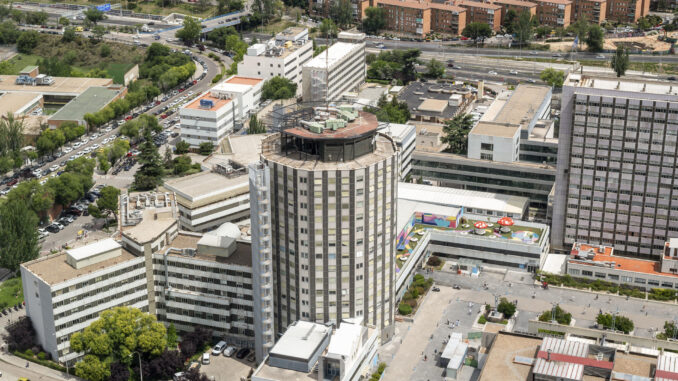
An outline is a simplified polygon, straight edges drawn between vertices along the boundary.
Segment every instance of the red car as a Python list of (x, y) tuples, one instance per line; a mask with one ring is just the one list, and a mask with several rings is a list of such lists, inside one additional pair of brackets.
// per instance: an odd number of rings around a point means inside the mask
[(159, 105), (162, 103), (159, 101), (155, 101), (155, 105)]
[(192, 84), (193, 82), (193, 85), (195, 85), (197, 84), (197, 80), (193, 80)]
[(167, 114), (163, 114), (159, 117), (162, 119), (166, 119), (168, 115)]
[(129, 121), (133, 119), (133, 116), (129, 115), (131, 116), (128, 116), (124, 119), (127, 121)]
[(14, 179), (10, 181), (7, 184), (8, 186), (12, 186), (17, 184), (18, 183), (18, 179)]
[(181, 93), (182, 92), (186, 89), (183, 88), (181, 88), (177, 91)]

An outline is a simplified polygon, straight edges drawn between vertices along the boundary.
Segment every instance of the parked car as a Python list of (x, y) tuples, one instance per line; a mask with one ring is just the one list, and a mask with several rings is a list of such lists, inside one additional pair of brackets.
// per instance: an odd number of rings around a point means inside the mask
[(236, 358), (240, 359), (244, 359), (250, 352), (251, 351), (247, 348), (241, 348), (236, 354)]
[(227, 357), (229, 357), (233, 356), (234, 353), (235, 355), (236, 349), (234, 346), (229, 346), (223, 350), (223, 355)]
[(210, 364), (210, 354), (208, 353), (204, 353), (202, 357), (202, 364), (206, 365), (209, 364)]
[(214, 355), (216, 356), (222, 353), (222, 351), (226, 348), (227, 344), (225, 341), (219, 341), (215, 346), (212, 351), (212, 355)]

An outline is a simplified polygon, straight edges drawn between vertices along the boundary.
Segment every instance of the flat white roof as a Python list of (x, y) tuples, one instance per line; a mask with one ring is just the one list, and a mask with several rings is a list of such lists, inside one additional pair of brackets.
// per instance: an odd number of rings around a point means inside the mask
[(121, 245), (112, 238), (102, 240), (98, 241), (91, 244), (74, 249), (66, 250), (67, 254), (77, 261), (106, 252), (116, 249), (121, 248)]
[(331, 327), (320, 324), (302, 321), (298, 321), (293, 325), (289, 326), (283, 335), (269, 353), (274, 356), (276, 355), (308, 360), (317, 349), (326, 336), (331, 331)]
[(347, 55), (353, 52), (354, 50), (362, 48), (362, 44), (357, 44), (341, 42), (337, 42), (320, 54), (302, 66), (306, 67), (322, 69), (329, 67), (331, 67)]
[(378, 127), (378, 130), (383, 133), (388, 133), (395, 139), (401, 142), (411, 134), (412, 134), (413, 138), (416, 138), (416, 126), (412, 125), (403, 124), (387, 123), (388, 124), (383, 124)]
[(548, 273), (555, 274), (563, 274), (565, 273), (567, 258), (568, 260), (569, 255), (565, 254), (557, 254), (551, 253), (547, 255), (541, 270)]
[(415, 212), (430, 213), (447, 216), (456, 216), (460, 213), (460, 208), (442, 206), (426, 202), (422, 202), (403, 199), (399, 197), (397, 201), (397, 228), (402, 229)]
[(459, 369), (463, 363), (468, 349), (468, 344), (462, 342), (460, 338), (456, 337), (452, 337), (448, 342), (442, 354), (441, 353), (441, 358), (448, 359), (449, 361), (447, 367), (453, 369)]
[(459, 208), (459, 207), (488, 210), (496, 211), (502, 213), (522, 214), (529, 202), (528, 198), (524, 197), (493, 193), (434, 186), (419, 184), (415, 184), (400, 182), (398, 185), (398, 199), (424, 202), (429, 204)]
[(349, 358), (352, 357), (353, 349), (360, 344), (360, 339), (362, 331), (362, 326), (355, 324), (342, 323), (332, 336), (327, 350), (328, 354), (335, 354), (345, 356)]

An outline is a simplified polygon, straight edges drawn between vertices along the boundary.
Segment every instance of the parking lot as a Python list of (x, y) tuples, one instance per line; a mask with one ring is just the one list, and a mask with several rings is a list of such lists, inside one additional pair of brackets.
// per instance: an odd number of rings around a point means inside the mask
[(243, 359), (236, 359), (235, 356), (231, 357), (227, 357), (222, 354), (217, 356), (210, 355), (210, 364), (205, 364), (201, 365), (200, 371), (213, 381), (241, 381), (241, 379), (246, 379), (250, 371), (255, 364)]

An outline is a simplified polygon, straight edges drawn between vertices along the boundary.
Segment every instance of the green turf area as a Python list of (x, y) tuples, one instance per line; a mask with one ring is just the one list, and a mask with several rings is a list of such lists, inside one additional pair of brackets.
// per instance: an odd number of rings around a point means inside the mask
[(110, 63), (107, 68), (107, 71), (116, 84), (124, 84), (124, 74), (134, 66), (134, 63)]
[(0, 309), (7, 307), (17, 305), (15, 304), (23, 302), (23, 295), (21, 277), (17, 277), (7, 280), (0, 284)]
[[(413, 231), (416, 231), (420, 229), (428, 229), (433, 228), (441, 230), (449, 230), (466, 231), (475, 229), (473, 225), (478, 221), (466, 218), (464, 223), (460, 222), (459, 223), (457, 228), (448, 228), (438, 227), (430, 225), (418, 224), (415, 225)], [(514, 225), (510, 226), (511, 232), (507, 233), (501, 233), (502, 236), (506, 238), (511, 238), (511, 233), (519, 231), (529, 231), (537, 234), (541, 240), (541, 238), (543, 233), (542, 229), (524, 226)], [(498, 226), (495, 222), (494, 224), (496, 226), (487, 229), (493, 229)], [(463, 225), (468, 225), (468, 227), (463, 227)]]
[(7, 61), (12, 65), (11, 68), (10, 75), (18, 75), (21, 70), (27, 66), (37, 65), (37, 61), (42, 58), (36, 55), (18, 54)]

